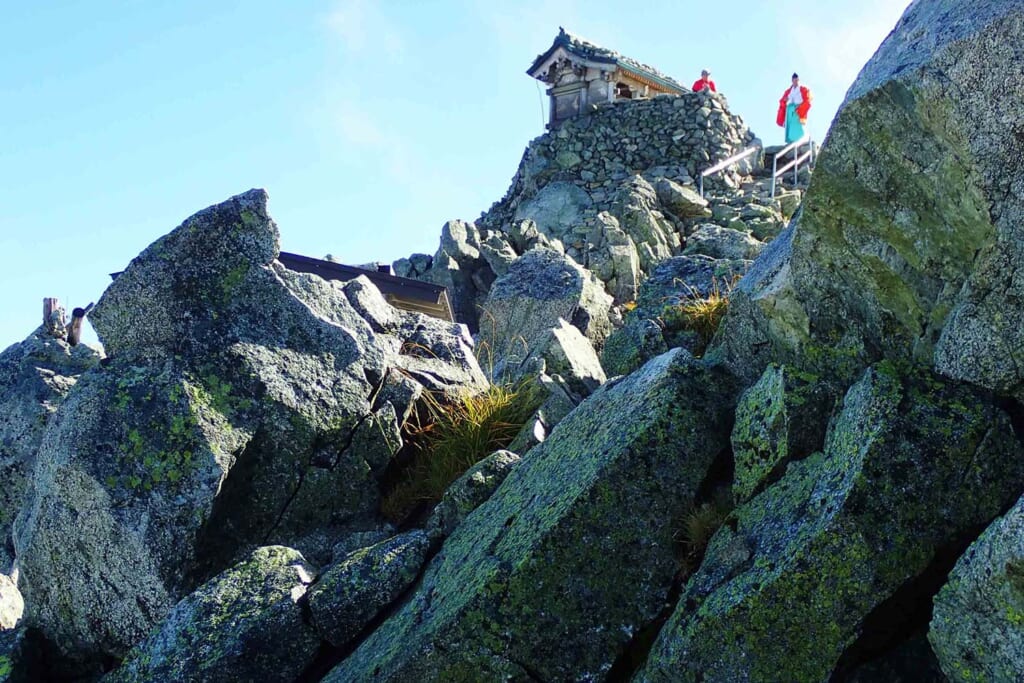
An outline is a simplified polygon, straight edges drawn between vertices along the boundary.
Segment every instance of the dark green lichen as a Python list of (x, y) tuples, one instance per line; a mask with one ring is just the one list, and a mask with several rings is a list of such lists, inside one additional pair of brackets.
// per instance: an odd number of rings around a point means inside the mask
[(736, 511), (712, 542), (700, 571), (691, 579), (676, 611), (663, 631), (640, 680), (763, 680), (818, 681), (827, 679), (837, 659), (857, 636), (866, 614), (928, 566), (939, 549), (997, 514), (1024, 487), (1024, 453), (1014, 436), (1008, 417), (972, 390), (925, 373), (906, 378), (889, 363), (871, 370), (847, 394), (843, 409), (830, 430), (824, 453), (791, 464), (783, 478)]

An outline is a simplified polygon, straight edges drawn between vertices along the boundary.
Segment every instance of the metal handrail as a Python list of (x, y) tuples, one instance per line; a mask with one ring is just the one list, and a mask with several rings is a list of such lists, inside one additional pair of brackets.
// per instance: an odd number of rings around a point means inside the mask
[[(776, 179), (791, 168), (793, 168), (794, 180), (794, 185), (798, 183), (799, 164), (805, 160), (808, 160), (808, 167), (812, 166), (814, 161), (813, 156), (814, 149), (812, 137), (809, 134), (796, 141), (791, 143), (774, 154), (773, 161), (773, 167), (771, 183), (771, 191), (770, 196), (774, 199), (776, 191)], [(797, 157), (780, 169), (778, 167), (778, 158), (792, 150), (796, 150), (805, 143), (808, 145), (808, 151), (802, 155)]]
[(700, 197), (704, 199), (704, 177), (719, 172), (728, 166), (741, 160), (752, 154), (760, 148), (757, 146), (752, 146), (741, 152), (701, 172), (699, 181), (700, 193)]

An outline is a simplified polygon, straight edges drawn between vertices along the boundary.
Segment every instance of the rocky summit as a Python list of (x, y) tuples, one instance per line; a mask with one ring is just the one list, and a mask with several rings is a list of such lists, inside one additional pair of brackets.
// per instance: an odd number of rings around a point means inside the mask
[[(507, 193), (475, 221), (451, 220), (441, 228), (438, 251), (395, 260), (395, 276), (446, 288), (436, 317), (406, 309), (375, 272), (334, 280), (288, 268), (263, 190), (251, 190), (194, 214), (128, 263), (89, 314), (104, 349), (74, 344), (45, 324), (0, 356), (0, 683), (126, 681), (750, 681), (1020, 681), (1024, 670), (1024, 402), (1024, 5), (1014, 0), (915, 0), (852, 86), (811, 171), (774, 196), (762, 150), (701, 181), (702, 171), (760, 142), (718, 93), (667, 92), (560, 111), (547, 133), (529, 143)], [(598, 56), (643, 77), (649, 68), (566, 34), (534, 65), (543, 78), (584, 77), (564, 59)]]

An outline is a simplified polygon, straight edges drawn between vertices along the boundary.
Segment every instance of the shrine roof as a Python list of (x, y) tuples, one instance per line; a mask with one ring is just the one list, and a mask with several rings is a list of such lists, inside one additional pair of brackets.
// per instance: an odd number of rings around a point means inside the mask
[(564, 48), (566, 52), (586, 62), (613, 65), (627, 71), (651, 80), (669, 89), (687, 92), (687, 88), (677, 81), (652, 67), (607, 48), (598, 45), (566, 31), (562, 27), (550, 48), (535, 59), (527, 72), (531, 77), (537, 77), (536, 72), (559, 48)]

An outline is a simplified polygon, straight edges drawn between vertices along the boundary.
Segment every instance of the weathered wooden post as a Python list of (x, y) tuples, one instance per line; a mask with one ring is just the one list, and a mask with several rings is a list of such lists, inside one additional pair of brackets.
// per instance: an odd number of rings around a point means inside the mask
[(43, 325), (49, 334), (55, 337), (64, 338), (66, 333), (65, 329), (64, 310), (61, 306), (58, 298), (50, 298), (48, 297), (43, 299)]

